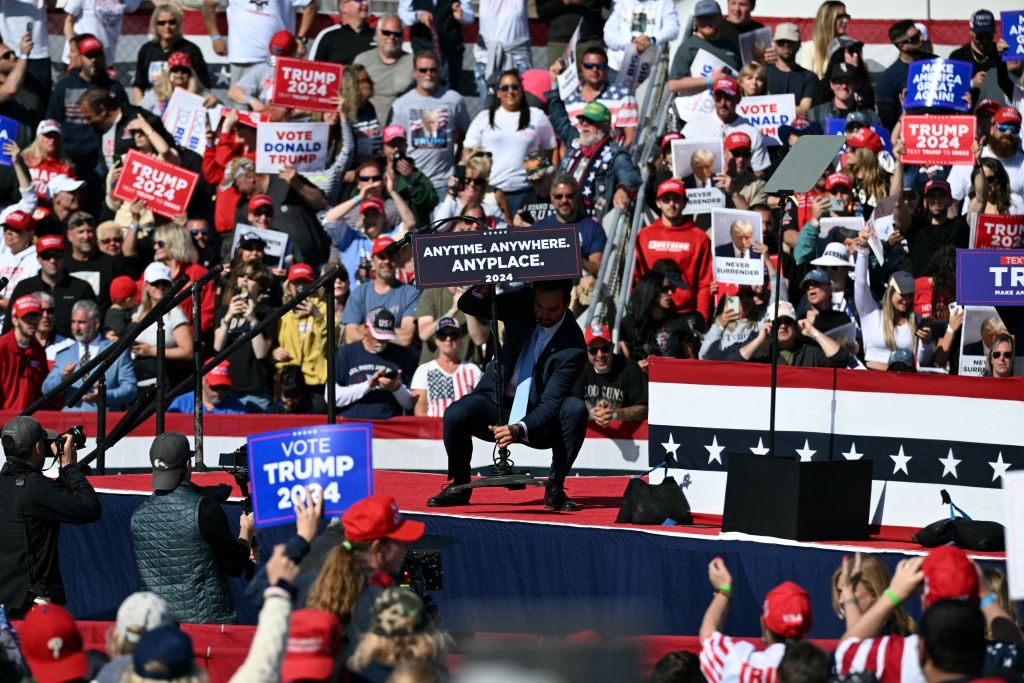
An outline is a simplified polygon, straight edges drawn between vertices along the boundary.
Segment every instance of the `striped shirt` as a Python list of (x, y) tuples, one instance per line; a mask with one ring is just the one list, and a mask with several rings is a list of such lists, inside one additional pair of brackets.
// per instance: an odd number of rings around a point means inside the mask
[(412, 391), (421, 390), (426, 392), (428, 409), (426, 414), (431, 417), (442, 417), (447, 407), (460, 398), (472, 392), (482, 374), (480, 368), (475, 364), (464, 362), (451, 374), (443, 371), (436, 359), (418, 366), (409, 387)]
[[(638, 126), (638, 106), (635, 98), (628, 89), (612, 83), (606, 83), (599, 95), (594, 101), (599, 102), (608, 108), (611, 113), (613, 128), (626, 128)], [(564, 102), (567, 114), (571, 122), (576, 126), (576, 120), (582, 112), (587, 103), (582, 98), (581, 89), (577, 88)]]
[(763, 650), (759, 650), (750, 642), (734, 640), (717, 631), (704, 641), (699, 657), (702, 672), (709, 683), (778, 683), (777, 669), (785, 652), (785, 645), (780, 643), (771, 645)]
[(840, 644), (835, 654), (836, 673), (843, 674), (866, 672), (873, 672), (881, 683), (925, 683), (925, 678), (920, 666), (918, 648), (919, 635), (900, 636), (896, 634), (882, 637), (861, 640), (854, 638), (847, 639)]

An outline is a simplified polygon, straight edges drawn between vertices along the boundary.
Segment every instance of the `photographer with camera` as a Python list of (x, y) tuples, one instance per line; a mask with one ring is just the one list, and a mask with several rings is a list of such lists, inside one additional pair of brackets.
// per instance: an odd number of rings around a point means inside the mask
[(180, 622), (215, 624), (237, 623), (237, 613), (227, 577), (241, 575), (249, 568), (252, 542), (255, 535), (252, 513), (242, 513), (237, 538), (231, 531), (225, 514), (218, 501), (204, 494), (203, 490), (191, 482), (190, 447), (186, 437), (180, 433), (166, 432), (156, 436), (150, 449), (153, 494), (131, 515), (131, 530), (139, 580), (140, 590), (153, 592), (165, 600), (173, 617)]
[[(67, 603), (59, 567), (58, 550), (59, 524), (86, 524), (98, 521), (101, 515), (101, 506), (96, 493), (77, 465), (77, 448), (84, 446), (84, 436), (79, 427), (59, 436), (54, 430), (44, 430), (35, 418), (19, 416), (6, 423), (0, 435), (6, 463), (0, 471), (0, 570), (0, 604), (5, 605), (9, 618), (22, 619), (33, 603)], [(60, 468), (55, 480), (42, 473), (47, 457), (53, 457)]]

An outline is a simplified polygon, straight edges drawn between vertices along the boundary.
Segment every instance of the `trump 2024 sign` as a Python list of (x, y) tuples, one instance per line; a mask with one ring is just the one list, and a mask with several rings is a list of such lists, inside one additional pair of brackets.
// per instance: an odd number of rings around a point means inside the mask
[(249, 436), (247, 441), (250, 484), (255, 526), (259, 528), (295, 521), (293, 506), (304, 498), (307, 487), (315, 497), (322, 496), (324, 501), (323, 513), (324, 517), (339, 517), (349, 506), (373, 493), (372, 426), (366, 423), (347, 423), (342, 425), (325, 425), (296, 428)]
[(969, 250), (957, 250), (957, 303), (961, 305), (983, 306), (1024, 306), (1024, 250), (995, 250), (991, 249)]

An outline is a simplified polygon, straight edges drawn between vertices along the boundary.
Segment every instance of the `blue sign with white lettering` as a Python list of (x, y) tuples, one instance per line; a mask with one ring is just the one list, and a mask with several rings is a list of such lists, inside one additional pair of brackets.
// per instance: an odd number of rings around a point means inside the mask
[(909, 66), (906, 87), (907, 92), (904, 104), (904, 109), (924, 107), (937, 107), (967, 112), (969, 108), (968, 103), (964, 98), (970, 88), (972, 64), (961, 61), (935, 58), (914, 62)]
[(18, 121), (8, 117), (0, 115), (0, 165), (7, 166), (12, 166), (12, 158), (4, 152), (3, 148), (7, 143), (16, 141), (20, 125)]
[(1008, 43), (1008, 47), (1002, 54), (1002, 61), (1017, 61), (1024, 60), (1024, 11), (1001, 11), (1000, 16), (1000, 25), (1002, 38)]
[(987, 305), (1024, 306), (1024, 250), (982, 249), (971, 250), (957, 249), (957, 285), (956, 300), (959, 305)]
[(251, 499), (256, 528), (260, 528), (295, 521), (294, 503), (303, 499), (307, 486), (314, 496), (322, 496), (324, 500), (323, 515), (329, 517), (338, 517), (351, 505), (373, 493), (372, 425), (365, 423), (348, 423), (339, 425), (324, 425), (296, 428), (249, 436), (247, 442)]

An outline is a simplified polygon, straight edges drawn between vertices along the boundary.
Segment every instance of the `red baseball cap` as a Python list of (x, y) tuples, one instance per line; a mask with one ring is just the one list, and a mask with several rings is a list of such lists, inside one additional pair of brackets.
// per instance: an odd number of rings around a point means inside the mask
[(980, 101), (975, 108), (975, 113), (985, 111), (993, 114), (999, 110), (1000, 106), (995, 100), (986, 98)]
[(3, 225), (19, 232), (33, 230), (35, 226), (35, 221), (32, 216), (27, 213), (20, 210), (13, 210), (3, 220)]
[(271, 197), (265, 194), (255, 194), (249, 199), (248, 206), (249, 211), (254, 211), (259, 208), (269, 206), (273, 209), (273, 201)]
[(610, 343), (612, 343), (612, 335), (608, 325), (601, 323), (594, 323), (587, 328), (584, 334), (585, 338), (585, 342), (588, 346), (594, 339), (601, 339)]
[(724, 141), (724, 145), (727, 150), (732, 151), (739, 149), (752, 149), (752, 141), (749, 135), (743, 132), (737, 131), (729, 134)]
[(65, 251), (65, 241), (63, 236), (51, 234), (39, 237), (36, 242), (36, 250), (37, 254), (41, 254), (45, 252), (54, 250), (61, 251)]
[(673, 177), (662, 182), (658, 187), (656, 196), (659, 198), (666, 194), (677, 194), (683, 197), (686, 197), (686, 189), (684, 183), (680, 180)]
[(387, 247), (395, 242), (393, 238), (386, 236), (382, 236), (375, 239), (372, 244), (372, 255), (375, 256), (384, 251)]
[(426, 526), (422, 522), (404, 519), (393, 497), (377, 494), (360, 500), (349, 508), (341, 517), (346, 539), (353, 542), (371, 541), (386, 538), (402, 542), (413, 542), (422, 538)]
[(286, 30), (282, 30), (277, 32), (273, 35), (269, 44), (269, 50), (271, 55), (279, 55), (290, 56), (296, 51), (297, 47), (296, 40), (292, 33)]
[(210, 386), (223, 386), (228, 387), (232, 386), (232, 381), (230, 375), (230, 361), (223, 361), (207, 373), (206, 380)]
[(335, 659), (341, 649), (343, 642), (341, 623), (335, 614), (326, 611), (313, 609), (297, 609), (291, 615), (287, 646), (281, 670), (282, 683), (301, 680), (327, 681), (332, 674)]
[(871, 129), (867, 127), (861, 127), (853, 133), (847, 136), (847, 145), (852, 148), (868, 148), (876, 154), (880, 153), (884, 146), (880, 137)]
[(766, 628), (773, 633), (786, 638), (802, 638), (811, 628), (813, 624), (813, 616), (810, 598), (804, 589), (790, 580), (777, 586), (767, 594), (764, 601), (762, 618)]
[(115, 277), (110, 284), (109, 293), (111, 301), (118, 301), (135, 297), (137, 290), (137, 284), (132, 278), (126, 275)]
[(88, 671), (88, 665), (80, 632), (71, 614), (62, 607), (52, 604), (36, 604), (27, 614), (19, 630), (22, 651), (33, 675), (33, 679), (41, 683), (60, 683), (85, 677)]
[(837, 186), (842, 186), (852, 190), (853, 185), (849, 177), (842, 173), (838, 172), (829, 175), (826, 181), (826, 190), (830, 191)]
[(42, 315), (42, 306), (40, 301), (32, 295), (23, 295), (16, 300), (13, 305), (11, 310), (13, 317), (20, 318), (32, 314)]
[(174, 52), (168, 57), (167, 64), (168, 69), (178, 68), (182, 67), (192, 69), (193, 67), (191, 58), (185, 52)]
[(712, 93), (717, 94), (723, 92), (731, 96), (738, 96), (740, 91), (738, 81), (730, 76), (726, 76), (716, 81), (712, 87)]
[(666, 146), (671, 145), (672, 141), (677, 140), (682, 140), (686, 138), (681, 133), (675, 132), (669, 132), (663, 136), (660, 143), (660, 147), (663, 151)]
[(933, 190), (938, 190), (951, 197), (951, 186), (946, 180), (939, 178), (934, 178), (927, 181), (924, 187), (924, 195), (926, 195)]
[(1020, 126), (1022, 122), (1022, 117), (1020, 112), (1014, 107), (1003, 107), (996, 112), (992, 120), (994, 124), (1008, 123)]
[(100, 40), (93, 36), (89, 36), (81, 40), (78, 45), (78, 50), (79, 54), (86, 55), (97, 51), (102, 52), (105, 50)]
[(964, 600), (976, 605), (979, 601), (979, 588), (977, 571), (963, 549), (952, 545), (935, 547), (922, 562), (921, 569), (924, 575), (923, 604), (925, 608), (940, 600), (947, 599)]
[(364, 213), (369, 210), (374, 209), (383, 212), (385, 209), (385, 205), (382, 199), (373, 196), (369, 196), (362, 201), (359, 208), (360, 214)]
[(316, 278), (314, 271), (310, 265), (303, 263), (294, 263), (289, 269), (287, 275), (287, 281), (291, 282), (304, 281), (314, 282)]

